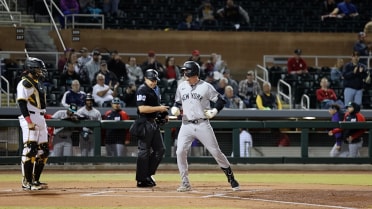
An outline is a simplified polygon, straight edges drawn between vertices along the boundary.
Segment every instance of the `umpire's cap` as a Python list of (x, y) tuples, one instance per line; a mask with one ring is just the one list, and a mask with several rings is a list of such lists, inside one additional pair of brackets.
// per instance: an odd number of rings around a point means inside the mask
[(160, 81), (159, 77), (158, 76), (158, 72), (156, 70), (152, 69), (148, 69), (147, 71), (146, 69), (145, 75), (144, 77), (150, 80), (155, 81)]

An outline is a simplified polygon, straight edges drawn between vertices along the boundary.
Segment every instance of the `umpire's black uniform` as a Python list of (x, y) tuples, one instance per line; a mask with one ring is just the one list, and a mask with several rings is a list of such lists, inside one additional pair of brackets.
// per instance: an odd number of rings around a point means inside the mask
[[(137, 187), (151, 187), (156, 185), (154, 179), (150, 176), (154, 175), (163, 157), (165, 151), (165, 147), (162, 136), (160, 132), (159, 126), (155, 120), (159, 112), (151, 112), (141, 113), (141, 108), (148, 106), (153, 107), (160, 106), (160, 96), (156, 83), (159, 79), (156, 71), (152, 69), (148, 69), (145, 74), (145, 83), (141, 85), (138, 89), (136, 94), (137, 98), (137, 107), (138, 117), (146, 119), (145, 130), (145, 136), (141, 138), (138, 138), (138, 153), (136, 175)], [(153, 87), (149, 86), (153, 84)]]

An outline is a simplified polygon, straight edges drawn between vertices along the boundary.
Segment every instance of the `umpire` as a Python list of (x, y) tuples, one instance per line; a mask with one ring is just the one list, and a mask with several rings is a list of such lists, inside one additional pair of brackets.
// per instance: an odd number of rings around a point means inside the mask
[(156, 186), (155, 180), (153, 179), (152, 175), (154, 175), (162, 159), (165, 152), (165, 147), (159, 126), (164, 120), (168, 121), (168, 112), (169, 106), (164, 106), (160, 104), (160, 93), (156, 83), (160, 81), (157, 70), (152, 69), (147, 69), (144, 76), (145, 80), (143, 84), (138, 89), (136, 93), (137, 113), (139, 118), (136, 120), (144, 121), (145, 133), (144, 137), (138, 137), (138, 153), (136, 173), (137, 187), (151, 187)]

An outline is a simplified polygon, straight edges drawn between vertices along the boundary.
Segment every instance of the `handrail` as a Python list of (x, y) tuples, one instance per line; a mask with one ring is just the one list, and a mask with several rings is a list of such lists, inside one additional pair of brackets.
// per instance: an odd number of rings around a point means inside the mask
[[(292, 90), (290, 85), (282, 79), (281, 78), (278, 82), (277, 87), (277, 92), (279, 96), (281, 96), (289, 101), (288, 104), (289, 102), (289, 109), (290, 109), (294, 108), (292, 106)], [(286, 86), (288, 89), (288, 93), (289, 91), (288, 95), (283, 92), (282, 89), (282, 85)]]
[[(57, 34), (59, 40), (63, 48), (64, 51), (66, 48), (62, 38), (55, 22), (50, 8), (49, 8), (47, 3), (46, 0), (43, 0), (45, 6), (48, 12), (50, 20), (52, 21), (54, 28)], [(55, 6), (55, 7), (60, 14), (61, 12), (58, 7), (54, 2), (55, 1), (51, 0), (51, 5)], [(63, 16), (63, 13), (62, 14)]]
[[(0, 11), (0, 15), (6, 14), (9, 15), (10, 19), (11, 20), (2, 20), (1, 19), (0, 24), (4, 23), (5, 24), (11, 24), (15, 27), (23, 25), (22, 24), (22, 17), (21, 12), (8, 11), (6, 12)], [(18, 18), (13, 18), (16, 17)]]
[[(258, 64), (257, 63), (255, 70), (255, 79), (261, 81), (262, 83), (267, 82), (268, 82), (269, 78), (268, 74), (268, 70), (262, 66)], [(261, 70), (262, 72), (262, 77), (258, 75), (260, 74), (257, 71), (257, 70)]]
[(301, 98), (301, 109), (309, 110), (310, 108), (310, 99), (308, 95), (304, 94), (303, 94)]
[[(72, 17), (72, 22), (71, 24), (73, 30), (75, 27), (76, 26), (100, 26), (102, 30), (103, 28), (104, 30), (104, 15), (100, 14), (67, 14), (69, 15), (64, 15), (65, 27), (66, 27), (68, 23), (67, 21), (68, 17)], [(89, 23), (75, 22), (75, 17), (88, 17), (97, 18), (97, 17), (101, 19), (101, 21), (97, 23)]]
[[(9, 82), (4, 76), (0, 76), (1, 81), (4, 81), (6, 84), (7, 91), (6, 89), (6, 91), (0, 87), (1, 93), (5, 93), (7, 96), (7, 107), (11, 106), (10, 105), (10, 98), (9, 93), (10, 95), (10, 89), (9, 89), (10, 87)], [(0, 95), (0, 108), (2, 105), (2, 98)], [(3, 82), (0, 82), (0, 83), (1, 84)]]
[[(352, 56), (338, 55), (301, 55), (302, 58), (307, 59), (314, 59), (314, 66), (318, 67), (320, 66), (319, 64), (321, 59), (336, 59), (340, 58), (345, 59), (350, 59), (351, 57)], [(268, 63), (274, 63), (275, 65), (275, 58), (283, 58), (287, 59), (291, 57), (293, 57), (293, 55), (264, 55), (263, 58), (263, 65), (266, 69), (268, 67), (267, 64)], [(372, 56), (360, 56), (360, 59), (368, 59), (367, 64), (368, 70), (370, 67), (370, 61), (372, 58)], [(286, 65), (286, 61), (285, 63), (279, 62), (279, 65)], [(310, 66), (309, 64), (308, 62), (308, 66)]]

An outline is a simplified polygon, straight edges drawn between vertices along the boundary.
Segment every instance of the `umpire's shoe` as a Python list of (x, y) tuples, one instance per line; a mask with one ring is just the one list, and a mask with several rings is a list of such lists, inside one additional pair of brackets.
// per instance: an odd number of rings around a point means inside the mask
[(151, 180), (149, 179), (151, 178), (146, 178), (146, 180), (142, 181), (137, 181), (137, 187), (145, 188), (146, 187), (151, 187), (155, 186)]

